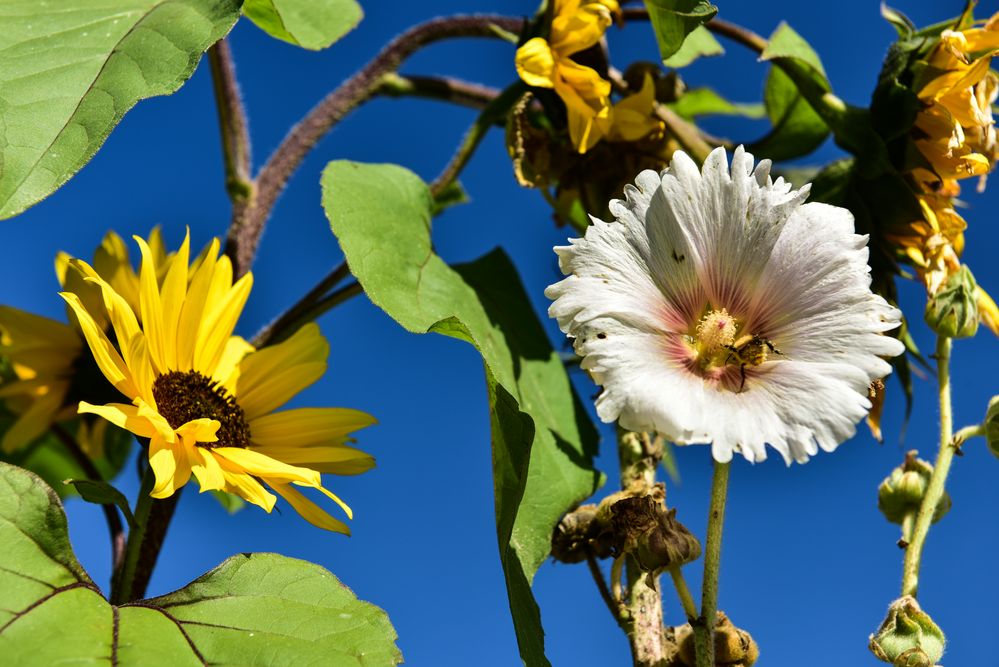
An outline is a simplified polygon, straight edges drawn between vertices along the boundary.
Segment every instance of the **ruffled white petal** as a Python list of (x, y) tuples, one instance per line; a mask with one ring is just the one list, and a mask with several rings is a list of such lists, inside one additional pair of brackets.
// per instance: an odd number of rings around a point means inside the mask
[[(594, 221), (584, 237), (556, 250), (566, 279), (548, 288), (546, 295), (554, 301), (549, 310), (583, 358), (582, 365), (603, 388), (596, 405), (599, 416), (631, 430), (655, 430), (681, 444), (710, 443), (715, 459), (728, 462), (736, 451), (752, 462), (764, 460), (768, 443), (788, 461), (805, 461), (820, 449), (830, 451), (855, 433), (855, 425), (871, 407), (866, 393), (870, 382), (891, 372), (884, 358), (902, 353), (902, 343), (882, 333), (900, 325), (900, 313), (871, 291), (865, 237), (854, 234), (852, 215), (840, 208), (803, 203), (809, 188), (793, 191), (788, 183), (770, 178), (768, 160), (753, 167), (753, 157), (739, 147), (728, 167), (723, 149), (712, 152), (701, 171), (680, 151), (662, 176), (644, 171), (625, 191), (625, 200), (610, 203), (615, 222)], [(686, 339), (706, 310), (725, 308), (743, 322), (743, 331), (763, 336), (780, 351), (758, 366), (746, 366), (744, 388), (739, 367), (733, 363), (711, 376), (696, 369), (695, 354)]]

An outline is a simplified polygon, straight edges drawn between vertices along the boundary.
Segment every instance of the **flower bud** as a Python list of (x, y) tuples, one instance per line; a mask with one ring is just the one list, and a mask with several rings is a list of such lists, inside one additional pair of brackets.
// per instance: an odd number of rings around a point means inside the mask
[(620, 542), (622, 552), (631, 554), (643, 571), (651, 572), (680, 566), (697, 559), (701, 553), (701, 546), (697, 538), (675, 519), (676, 509), (664, 511), (662, 504), (649, 496), (623, 498), (611, 506), (613, 531)]
[(924, 317), (927, 324), (938, 334), (954, 338), (964, 338), (974, 336), (977, 331), (979, 320), (975, 280), (968, 268), (962, 265), (959, 270), (949, 276), (939, 290), (928, 299)]
[(896, 667), (934, 667), (943, 654), (945, 643), (945, 637), (941, 630), (926, 613), (922, 611), (916, 600), (909, 595), (897, 600), (890, 605), (887, 616), (876, 633), (870, 637), (869, 648), (876, 657)]
[[(918, 450), (909, 451), (902, 465), (897, 467), (883, 480), (878, 490), (878, 508), (891, 523), (902, 524), (906, 516), (918, 512), (934, 468), (929, 462), (917, 458)], [(933, 522), (939, 521), (951, 508), (951, 497), (945, 491), (938, 504), (933, 517)]]
[(985, 434), (990, 451), (999, 458), (999, 396), (994, 396), (989, 403), (984, 423), (985, 429)]
[[(715, 632), (715, 667), (751, 667), (759, 658), (759, 648), (748, 632), (733, 625), (724, 612), (718, 611)], [(676, 628), (675, 640), (678, 647), (680, 664), (686, 667), (696, 667), (695, 641), (692, 627), (689, 623)]]

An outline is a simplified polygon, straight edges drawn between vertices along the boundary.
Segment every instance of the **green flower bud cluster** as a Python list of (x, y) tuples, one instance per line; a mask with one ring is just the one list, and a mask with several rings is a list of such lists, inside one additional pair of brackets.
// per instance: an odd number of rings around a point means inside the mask
[[(724, 612), (718, 611), (715, 633), (715, 667), (750, 667), (759, 659), (759, 647), (748, 632), (733, 625)], [(680, 665), (687, 667), (696, 667), (695, 641), (692, 627), (689, 623), (676, 628), (675, 637), (679, 652)]]
[(990, 451), (999, 458), (999, 396), (994, 396), (990, 401), (988, 406), (984, 423), (985, 435)]
[[(906, 517), (917, 513), (924, 497), (934, 467), (928, 462), (917, 458), (918, 451), (913, 450), (907, 453), (904, 463), (893, 470), (890, 475), (883, 480), (878, 489), (878, 506), (880, 510), (889, 521), (900, 525), (905, 523)], [(952, 505), (950, 497), (945, 491), (933, 515), (933, 522), (937, 521), (947, 513)]]
[(887, 616), (876, 633), (870, 636), (869, 648), (877, 658), (896, 667), (934, 667), (943, 655), (946, 640), (942, 631), (926, 613), (922, 611), (916, 600), (909, 595), (897, 600), (890, 605)]
[(938, 292), (929, 298), (924, 315), (925, 321), (937, 334), (954, 338), (964, 338), (974, 336), (978, 329), (979, 318), (976, 292), (977, 288), (975, 280), (967, 266), (962, 266), (959, 270), (950, 275)]

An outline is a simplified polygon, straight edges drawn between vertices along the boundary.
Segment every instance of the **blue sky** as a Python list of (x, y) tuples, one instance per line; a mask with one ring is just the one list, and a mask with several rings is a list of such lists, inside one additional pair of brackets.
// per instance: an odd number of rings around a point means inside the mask
[[(186, 490), (149, 591), (157, 595), (181, 586), (237, 551), (274, 551), (324, 564), (360, 596), (386, 609), (395, 625), (408, 665), (511, 665), (519, 662), (496, 548), (486, 395), (480, 359), (471, 347), (454, 339), (409, 335), (361, 296), (319, 320), (332, 348), (328, 375), (300, 396), (295, 405), (333, 405), (363, 409), (377, 416), (380, 424), (360, 434), (360, 446), (377, 456), (378, 468), (359, 478), (330, 479), (330, 487), (354, 506), (353, 538), (321, 533), (288, 510), (268, 516), (254, 507), (230, 518), (208, 497)], [(876, 511), (876, 486), (910, 447), (934, 455), (937, 425), (934, 382), (917, 380), (916, 402), (904, 444), (899, 442), (902, 402), (897, 390), (888, 397), (885, 444), (877, 445), (864, 430), (833, 454), (821, 454), (805, 466), (785, 467), (778, 456), (755, 466), (737, 460), (733, 468), (721, 574), (720, 606), (760, 642), (764, 665), (825, 667), (876, 664), (865, 643), (899, 588), (902, 553), (895, 544), (899, 532)], [(51, 262), (58, 249), (88, 258), (107, 228), (128, 236), (160, 223), (174, 246), (190, 225), (196, 246), (225, 231), (228, 219), (209, 70), (203, 62), (192, 80), (175, 96), (144, 101), (129, 113), (94, 160), (57, 193), (14, 220), (0, 224), (0, 243), (7, 255), (0, 267), (0, 302), (62, 318)], [(250, 336), (341, 260), (319, 203), (319, 173), (331, 158), (401, 163), (429, 180), (443, 167), (475, 113), (431, 101), (384, 99), (369, 103), (336, 128), (304, 164), (275, 210), (254, 268), (256, 283), (238, 332)], [(431, 3), (368, 2), (362, 25), (330, 50), (314, 54), (270, 39), (242, 20), (231, 37), (250, 118), (256, 165), (261, 164), (292, 123), (403, 28), (435, 15), (479, 11), (524, 15), (535, 10), (532, 2), (439, 0)], [(999, 547), (993, 508), (999, 505), (999, 464), (978, 439), (956, 462), (949, 481), (954, 510), (930, 532), (919, 599), (950, 637), (946, 665), (981, 664), (993, 629), (990, 594), (999, 584), (991, 556)], [(448, 261), (472, 260), (500, 244), (512, 255), (538, 313), (547, 308), (542, 289), (558, 277), (552, 246), (563, 243), (568, 231), (555, 228), (541, 196), (516, 185), (499, 131), (487, 137), (462, 179), (473, 202), (450, 210), (434, 223), (435, 248)], [(879, 18), (877, 1), (841, 0), (831, 12), (812, 3), (721, 2), (719, 15), (766, 35), (785, 19), (816, 48), (837, 94), (853, 104), (866, 104), (894, 30)], [(627, 644), (600, 602), (585, 567), (546, 563), (535, 578), (551, 660), (555, 665), (628, 664)], [(406, 63), (404, 73), (453, 75), (502, 87), (514, 79), (512, 47), (493, 39), (434, 45)], [(954, 345), (955, 425), (977, 422), (996, 388), (997, 339), (983, 329), (977, 338)], [(697, 63), (683, 73), (690, 85), (711, 85), (736, 101), (758, 101), (766, 68), (735, 44), (724, 58)], [(978, 195), (966, 186), (968, 236), (966, 259), (985, 288), (999, 294), (999, 270), (992, 258), (999, 236), (992, 213), (999, 204), (997, 189)], [(669, 485), (668, 501), (690, 529), (703, 536), (710, 474), (709, 449), (691, 446), (677, 452), (683, 482)], [(77, 555), (99, 583), (109, 579), (106, 531), (99, 508), (72, 501), (67, 509)], [(609, 33), (612, 61), (622, 69), (635, 59), (656, 60), (656, 46), (648, 25), (636, 24)], [(902, 283), (901, 294), (919, 345), (931, 350), (933, 340), (921, 322), (922, 287)], [(921, 25), (959, 13), (963, 2), (908, 2), (898, 5)], [(708, 129), (747, 142), (766, 132), (759, 123), (715, 119)], [(612, 429), (604, 425), (600, 466), (612, 481), (617, 473)], [(822, 164), (841, 153), (829, 142), (804, 164)], [(682, 614), (674, 596), (666, 595), (666, 619), (677, 623)], [(582, 397), (596, 390), (583, 375), (575, 378)], [(137, 488), (129, 468), (120, 481), (131, 496)], [(699, 587), (700, 562), (687, 572), (692, 587)], [(563, 341), (553, 322), (545, 322), (554, 343)], [(999, 8), (983, 2), (980, 16)]]

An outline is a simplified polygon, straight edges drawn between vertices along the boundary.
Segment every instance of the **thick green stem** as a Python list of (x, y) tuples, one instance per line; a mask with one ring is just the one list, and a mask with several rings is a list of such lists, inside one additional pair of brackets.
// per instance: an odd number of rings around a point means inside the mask
[(112, 604), (122, 604), (140, 599), (144, 596), (181, 491), (179, 488), (170, 498), (159, 500), (150, 497), (155, 481), (155, 475), (150, 467), (145, 469), (134, 512), (135, 525), (130, 529), (120, 568), (113, 574), (110, 600)]
[(251, 174), (251, 159), (250, 144), (247, 121), (236, 77), (234, 61), (227, 40), (223, 39), (211, 47), (208, 51), (219, 121), (224, 160), (226, 188), (232, 202), (244, 202), (251, 196), (253, 185)]
[(931, 523), (938, 504), (943, 496), (947, 477), (955, 454), (958, 448), (955, 444), (952, 432), (952, 410), (949, 371), (949, 365), (952, 343), (950, 338), (941, 335), (937, 341), (936, 354), (940, 419), (940, 437), (938, 453), (931, 476), (914, 524), (911, 541), (906, 549), (903, 567), (902, 595), (916, 597), (918, 589), (918, 580), (922, 553)]
[[(664, 631), (662, 596), (658, 576), (649, 577), (631, 557), (626, 557), (626, 592), (624, 599), (625, 628), (628, 635), (634, 667), (661, 667), (675, 656), (676, 648), (667, 638)], [(621, 488), (637, 496), (650, 495), (654, 490), (659, 459), (651, 449), (649, 439), (642, 434), (623, 431), (619, 431), (619, 456), (621, 471)]]
[(731, 464), (715, 462), (713, 474), (704, 560), (704, 573), (702, 587), (701, 615), (693, 625), (695, 636), (696, 658), (696, 667), (715, 667), (714, 634), (716, 623), (718, 591), (718, 581), (722, 538), (729, 474)]

